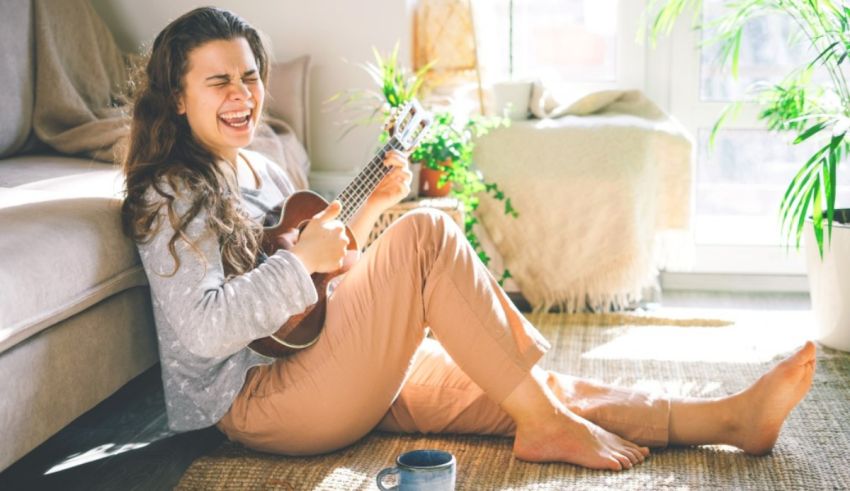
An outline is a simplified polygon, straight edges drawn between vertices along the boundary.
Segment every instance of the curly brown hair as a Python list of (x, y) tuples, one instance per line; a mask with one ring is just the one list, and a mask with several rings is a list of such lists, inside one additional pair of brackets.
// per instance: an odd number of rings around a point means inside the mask
[[(189, 53), (209, 41), (244, 38), (252, 50), (263, 85), (267, 82), (269, 59), (258, 32), (244, 20), (231, 12), (222, 9), (203, 7), (188, 12), (172, 22), (158, 34), (148, 55), (145, 69), (136, 76), (130, 134), (125, 146), (123, 169), (126, 181), (126, 194), (122, 207), (123, 233), (141, 244), (151, 240), (161, 226), (161, 209), (166, 206), (166, 215), (175, 232), (167, 245), (176, 265), (170, 275), (174, 275), (181, 265), (175, 248), (178, 239), (183, 240), (206, 261), (203, 255), (186, 234), (187, 225), (204, 209), (208, 212), (207, 224), (218, 237), (225, 272), (229, 276), (246, 272), (255, 266), (260, 247), (262, 226), (249, 219), (240, 209), (238, 188), (216, 163), (221, 159), (194, 138), (186, 117), (177, 111), (179, 97), (184, 91), (184, 77), (189, 67)], [(181, 189), (189, 189), (190, 207), (181, 216), (175, 208), (175, 196), (164, 189), (163, 182), (177, 195)], [(146, 200), (146, 192), (151, 188), (162, 198)]]

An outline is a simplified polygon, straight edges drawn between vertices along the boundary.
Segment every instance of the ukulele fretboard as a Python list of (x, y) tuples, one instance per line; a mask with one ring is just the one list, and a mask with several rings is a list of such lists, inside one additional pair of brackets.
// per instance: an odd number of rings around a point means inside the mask
[(375, 156), (340, 194), (337, 199), (341, 202), (342, 207), (339, 218), (344, 224), (348, 225), (351, 219), (359, 210), (380, 182), (389, 172), (391, 168), (384, 165), (384, 156), (391, 150), (402, 150), (401, 144), (394, 135), (376, 154)]

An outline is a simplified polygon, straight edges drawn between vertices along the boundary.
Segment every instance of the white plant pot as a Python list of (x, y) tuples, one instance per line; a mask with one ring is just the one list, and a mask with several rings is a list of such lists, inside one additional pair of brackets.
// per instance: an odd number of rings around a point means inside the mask
[(818, 341), (825, 346), (844, 351), (850, 351), (850, 225), (833, 222), (831, 245), (828, 242), (828, 232), (824, 229), (824, 254), (822, 260), (819, 254), (811, 218), (806, 223), (804, 235), (811, 300), (815, 319)]

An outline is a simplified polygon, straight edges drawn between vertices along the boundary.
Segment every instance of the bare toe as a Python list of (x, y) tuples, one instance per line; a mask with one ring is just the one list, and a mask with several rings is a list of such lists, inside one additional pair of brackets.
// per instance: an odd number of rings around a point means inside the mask
[(637, 464), (644, 461), (644, 456), (638, 449), (629, 447), (626, 450), (633, 464)]
[(611, 456), (609, 460), (609, 464), (607, 468), (611, 470), (619, 471), (623, 470), (623, 465), (616, 457), (612, 456)]
[(638, 463), (643, 461), (645, 457), (649, 453), (649, 449), (645, 447), (642, 447), (630, 441), (620, 438), (621, 443), (622, 443), (630, 456), (635, 456), (632, 460), (633, 463)]
[(614, 452), (614, 456), (619, 463), (621, 464), (623, 469), (632, 469), (633, 465), (629, 457), (623, 452)]

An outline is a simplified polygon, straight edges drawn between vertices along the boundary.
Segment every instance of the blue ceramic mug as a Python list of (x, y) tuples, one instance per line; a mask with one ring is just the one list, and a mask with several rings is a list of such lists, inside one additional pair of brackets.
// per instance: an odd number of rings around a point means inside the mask
[[(393, 490), (404, 491), (451, 491), (455, 490), (456, 470), (456, 459), (451, 453), (439, 450), (415, 450), (401, 454), (396, 460), (396, 466), (384, 469), (377, 474), (377, 486), (383, 491)], [(398, 475), (398, 485), (387, 489), (383, 484), (384, 478), (391, 475)]]

